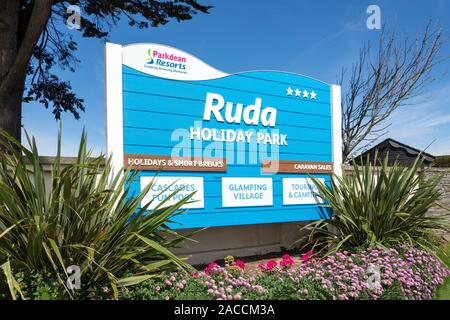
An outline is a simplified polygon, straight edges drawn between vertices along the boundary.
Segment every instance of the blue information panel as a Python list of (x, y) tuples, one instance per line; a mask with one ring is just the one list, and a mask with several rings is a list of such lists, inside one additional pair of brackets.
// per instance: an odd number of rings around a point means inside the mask
[(138, 44), (126, 46), (107, 44), (106, 49), (107, 132), (108, 148), (115, 158), (115, 165), (140, 169), (140, 176), (131, 187), (137, 192), (157, 175), (156, 182), (144, 201), (153, 200), (151, 208), (157, 205), (176, 189), (181, 190), (167, 203), (172, 203), (195, 191), (193, 202), (186, 205), (187, 212), (177, 217), (172, 228), (190, 228), (314, 220), (326, 214), (314, 194), (315, 188), (309, 178), (311, 174), (328, 184), (330, 176), (340, 165), (338, 153), (340, 129), (336, 127), (336, 107), (332, 101), (338, 100), (339, 88), (314, 79), (293, 73), (273, 71), (255, 71), (227, 74), (212, 67), (184, 51), (158, 44)]

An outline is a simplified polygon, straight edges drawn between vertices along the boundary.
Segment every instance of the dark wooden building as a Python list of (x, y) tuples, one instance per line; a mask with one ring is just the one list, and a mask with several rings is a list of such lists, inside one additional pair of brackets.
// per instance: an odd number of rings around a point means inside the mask
[(387, 154), (388, 156), (388, 165), (392, 165), (396, 161), (400, 164), (407, 166), (413, 163), (417, 156), (421, 153), (424, 159), (423, 165), (426, 167), (430, 166), (435, 160), (435, 156), (397, 141), (393, 139), (388, 138), (363, 153), (355, 158), (355, 161), (359, 164), (365, 163), (368, 156), (371, 160), (372, 164), (376, 152), (378, 153), (378, 157), (384, 159)]

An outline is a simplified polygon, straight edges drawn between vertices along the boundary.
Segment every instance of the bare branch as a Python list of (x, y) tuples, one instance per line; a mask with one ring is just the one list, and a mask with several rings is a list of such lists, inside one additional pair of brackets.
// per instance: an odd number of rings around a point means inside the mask
[[(432, 29), (431, 24), (428, 23), (422, 35), (417, 35), (415, 39), (411, 41), (407, 38), (400, 42), (395, 31), (381, 33), (377, 51), (373, 54), (371, 43), (366, 43), (360, 51), (358, 61), (352, 66), (346, 94), (343, 96), (342, 107), (343, 120), (342, 124), (343, 148), (343, 156), (346, 160), (353, 152), (366, 146), (374, 141), (374, 137), (378, 138), (384, 135), (390, 124), (383, 124), (395, 110), (401, 106), (412, 104), (412, 98), (417, 97), (422, 91), (423, 87), (435, 79), (431, 76), (431, 69), (444, 59), (438, 55), (444, 41), (440, 29)], [(342, 84), (346, 78), (343, 71), (340, 77)]]

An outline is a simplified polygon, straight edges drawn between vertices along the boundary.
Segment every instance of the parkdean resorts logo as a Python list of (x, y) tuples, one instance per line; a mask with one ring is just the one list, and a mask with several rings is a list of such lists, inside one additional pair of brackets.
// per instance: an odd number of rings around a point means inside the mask
[(186, 57), (181, 56), (165, 51), (161, 52), (153, 49), (148, 49), (146, 58), (145, 63), (145, 67), (152, 68), (156, 68), (170, 71), (181, 72), (186, 69)]
[(151, 49), (150, 49), (146, 52), (148, 53), (148, 57), (146, 59), (146, 64), (149, 65), (154, 64), (154, 60), (151, 55)]

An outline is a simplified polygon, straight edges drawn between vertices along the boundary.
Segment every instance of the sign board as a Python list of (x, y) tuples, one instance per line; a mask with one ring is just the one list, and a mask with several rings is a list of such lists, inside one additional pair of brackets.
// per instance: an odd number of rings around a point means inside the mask
[(144, 201), (153, 200), (152, 207), (164, 200), (174, 190), (181, 190), (169, 204), (195, 192), (193, 202), (186, 205), (187, 212), (177, 216), (172, 228), (190, 228), (314, 220), (323, 217), (324, 211), (314, 194), (316, 190), (309, 178), (311, 174), (327, 184), (332, 173), (339, 173), (341, 161), (341, 130), (340, 87), (294, 73), (274, 71), (252, 71), (230, 74), (217, 70), (189, 53), (161, 44), (136, 44), (125, 46), (106, 43), (106, 131), (108, 153), (113, 155), (113, 163), (116, 173), (124, 167), (139, 170), (139, 177), (131, 187), (136, 193), (153, 180), (155, 183)]

